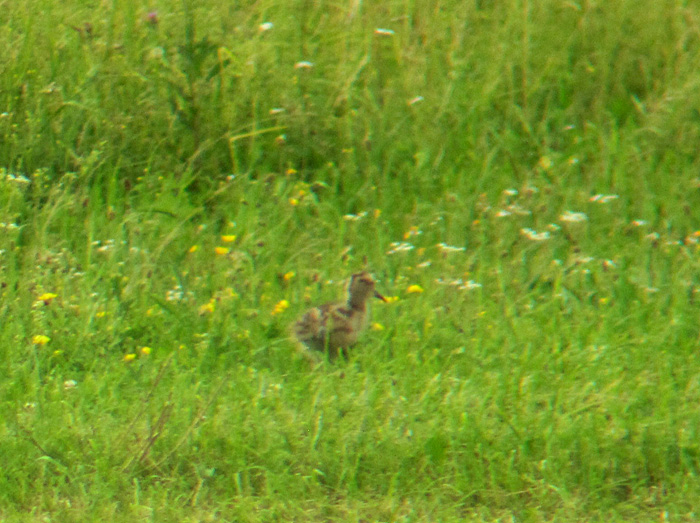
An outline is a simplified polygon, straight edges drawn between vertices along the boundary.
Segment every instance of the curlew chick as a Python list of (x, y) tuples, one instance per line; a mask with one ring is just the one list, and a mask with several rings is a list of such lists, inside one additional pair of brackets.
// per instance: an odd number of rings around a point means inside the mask
[(348, 298), (346, 303), (339, 302), (324, 304), (309, 310), (293, 325), (293, 334), (298, 341), (314, 351), (327, 352), (331, 360), (338, 356), (339, 350), (347, 357), (347, 349), (356, 342), (360, 333), (366, 327), (368, 320), (368, 309), (367, 300), (373, 296), (385, 301), (387, 300), (375, 290), (375, 281), (369, 273), (364, 271), (352, 275), (348, 289)]

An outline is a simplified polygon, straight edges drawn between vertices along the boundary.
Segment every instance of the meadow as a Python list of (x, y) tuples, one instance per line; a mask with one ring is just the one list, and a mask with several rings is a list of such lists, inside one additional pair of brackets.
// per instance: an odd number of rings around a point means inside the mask
[[(297, 521), (309, 522), (544, 521), (695, 521), (700, 503), (700, 325), (700, 7), (688, 1), (423, 0), (83, 1), (0, 1), (0, 322), (0, 457), (0, 517), (5, 521)], [(341, 297), (348, 276), (367, 268), (390, 303), (373, 303), (373, 323), (347, 359), (310, 366), (288, 337), (289, 324), (312, 304)]]

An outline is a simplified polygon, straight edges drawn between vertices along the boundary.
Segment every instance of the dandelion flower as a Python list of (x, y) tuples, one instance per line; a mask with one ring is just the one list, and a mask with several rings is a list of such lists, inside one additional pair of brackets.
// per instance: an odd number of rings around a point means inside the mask
[(294, 278), (296, 274), (294, 271), (290, 271), (286, 273), (283, 276), (284, 281), (289, 281), (293, 278)]
[(220, 246), (216, 246), (218, 247), (215, 247), (215, 253), (218, 255), (227, 255), (230, 251), (228, 248)]
[(371, 330), (377, 331), (381, 331), (385, 330), (385, 327), (381, 324), (377, 322), (373, 322), (371, 326)]
[(136, 354), (134, 353), (129, 353), (125, 355), (124, 354), (123, 360), (124, 362), (129, 363), (135, 360), (136, 358)]
[(42, 346), (47, 344), (51, 339), (51, 338), (45, 335), (34, 335), (32, 338), (32, 343), (36, 345)]
[(141, 347), (140, 351), (143, 355), (147, 355), (151, 354), (152, 350), (150, 347), (146, 346), (142, 347)]
[(222, 235), (221, 237), (222, 241), (226, 243), (230, 243), (235, 241), (237, 237), (236, 235)]
[(202, 305), (199, 309), (199, 315), (202, 316), (204, 315), (213, 313), (215, 309), (216, 300), (212, 299), (206, 304)]
[(288, 300), (284, 299), (280, 301), (275, 305), (271, 314), (273, 315), (277, 315), (282, 313), (288, 308), (290, 304), (289, 304)]
[(289, 197), (289, 201), (288, 199), (290, 205), (295, 206), (299, 205), (299, 200), (296, 198), (292, 198), (294, 197), (290, 198)]
[(57, 294), (53, 293), (45, 293), (38, 297), (38, 301), (43, 301), (45, 305), (48, 305), (53, 299), (57, 297)]
[(420, 293), (424, 292), (424, 290), (420, 285), (414, 284), (408, 287), (406, 292), (410, 294), (413, 293)]

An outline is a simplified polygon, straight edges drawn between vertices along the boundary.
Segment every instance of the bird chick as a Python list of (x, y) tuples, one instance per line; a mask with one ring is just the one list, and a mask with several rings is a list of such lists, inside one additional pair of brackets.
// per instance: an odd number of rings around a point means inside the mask
[(348, 297), (345, 303), (339, 302), (327, 303), (311, 309), (304, 314), (293, 326), (293, 333), (295, 338), (311, 350), (327, 353), (331, 360), (337, 357), (340, 351), (347, 357), (347, 349), (356, 343), (359, 335), (367, 326), (368, 318), (368, 311), (367, 300), (372, 297), (376, 297), (386, 302), (387, 301), (375, 288), (375, 281), (368, 272), (363, 271), (352, 275), (348, 288)]

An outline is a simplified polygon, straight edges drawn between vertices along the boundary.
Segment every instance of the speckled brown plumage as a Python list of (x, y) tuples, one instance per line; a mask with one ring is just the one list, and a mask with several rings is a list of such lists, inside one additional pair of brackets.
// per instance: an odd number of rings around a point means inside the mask
[(315, 307), (306, 312), (293, 326), (293, 333), (296, 339), (311, 350), (328, 353), (330, 359), (334, 359), (341, 351), (347, 356), (347, 349), (356, 343), (360, 333), (365, 329), (368, 321), (368, 313), (367, 300), (373, 296), (386, 301), (384, 297), (375, 290), (375, 282), (369, 273), (363, 271), (352, 276), (348, 289), (348, 298), (346, 303), (328, 303)]

